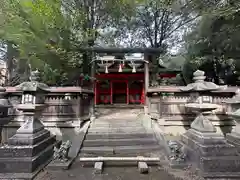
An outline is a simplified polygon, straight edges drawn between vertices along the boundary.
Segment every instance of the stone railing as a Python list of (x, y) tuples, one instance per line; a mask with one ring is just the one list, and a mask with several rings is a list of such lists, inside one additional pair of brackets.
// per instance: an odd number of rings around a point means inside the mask
[[(180, 134), (184, 132), (189, 128), (192, 121), (196, 115), (192, 112), (185, 108), (184, 104), (191, 102), (190, 93), (188, 92), (181, 92), (180, 87), (174, 86), (162, 86), (164, 87), (153, 88), (149, 88), (148, 93), (149, 102), (148, 107), (150, 115), (153, 119), (157, 119), (160, 126), (164, 129), (166, 133), (175, 134)], [(208, 116), (208, 117), (217, 128), (219, 130), (223, 133), (230, 132), (234, 123), (232, 119), (227, 116), (226, 112), (232, 112), (231, 106), (224, 103), (224, 101), (232, 97), (235, 93), (237, 87), (228, 87), (227, 89), (219, 91), (214, 91), (203, 95), (210, 98), (212, 103), (219, 104), (221, 108), (215, 110), (213, 114)]]
[[(82, 121), (89, 119), (91, 114), (90, 111), (93, 100), (94, 95), (92, 90), (84, 89), (80, 87), (52, 87), (48, 89), (50, 92), (46, 95), (45, 100), (46, 107), (41, 115), (41, 120), (47, 129), (50, 129), (52, 133), (61, 136), (67, 131), (68, 135), (66, 136), (71, 136), (72, 132), (72, 128), (79, 128)], [(16, 105), (20, 103), (21, 99), (22, 92), (17, 91), (15, 87), (7, 87), (6, 90), (8, 98), (12, 106), (9, 110), (9, 116), (10, 122), (3, 127), (3, 141), (14, 134), (17, 128), (23, 123), (20, 118), (21, 114), (15, 107)]]

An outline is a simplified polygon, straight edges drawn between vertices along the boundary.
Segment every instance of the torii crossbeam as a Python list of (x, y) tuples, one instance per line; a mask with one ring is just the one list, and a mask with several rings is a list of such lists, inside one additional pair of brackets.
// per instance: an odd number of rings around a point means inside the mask
[(159, 54), (163, 52), (162, 48), (117, 48), (113, 47), (115, 48), (107, 47), (109, 48), (99, 47), (81, 47), (77, 49), (81, 52), (87, 52), (104, 53), (144, 53), (155, 54)]

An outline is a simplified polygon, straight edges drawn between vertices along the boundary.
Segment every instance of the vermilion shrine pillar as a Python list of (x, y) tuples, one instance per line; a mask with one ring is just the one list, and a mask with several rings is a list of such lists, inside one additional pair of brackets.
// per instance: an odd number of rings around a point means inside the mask
[(113, 83), (114, 82), (110, 81), (110, 104), (113, 104)]

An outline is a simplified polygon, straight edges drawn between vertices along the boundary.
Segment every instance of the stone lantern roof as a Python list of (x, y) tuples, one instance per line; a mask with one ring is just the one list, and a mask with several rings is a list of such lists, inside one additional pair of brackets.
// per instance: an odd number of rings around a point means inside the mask
[(205, 73), (204, 71), (198, 70), (193, 73), (193, 78), (194, 82), (187, 85), (187, 86), (180, 88), (181, 91), (212, 91), (223, 89), (224, 89), (228, 86), (219, 86), (212, 82), (208, 82), (204, 80), (206, 79)]
[(229, 104), (240, 104), (240, 89), (237, 89), (235, 92), (235, 96), (234, 96), (230, 99), (228, 99), (222, 102)]

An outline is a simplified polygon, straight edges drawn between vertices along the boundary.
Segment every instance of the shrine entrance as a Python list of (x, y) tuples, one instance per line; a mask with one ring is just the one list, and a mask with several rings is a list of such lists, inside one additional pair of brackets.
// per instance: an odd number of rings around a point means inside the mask
[(112, 92), (113, 90), (112, 97), (112, 103), (115, 104), (127, 104), (128, 102), (128, 82), (123, 80), (114, 80), (116, 81), (112, 81)]
[(96, 76), (98, 80), (95, 85), (95, 104), (144, 104), (145, 97), (144, 94), (144, 81), (143, 79), (144, 77), (142, 73), (137, 73), (139, 74), (100, 74)]

